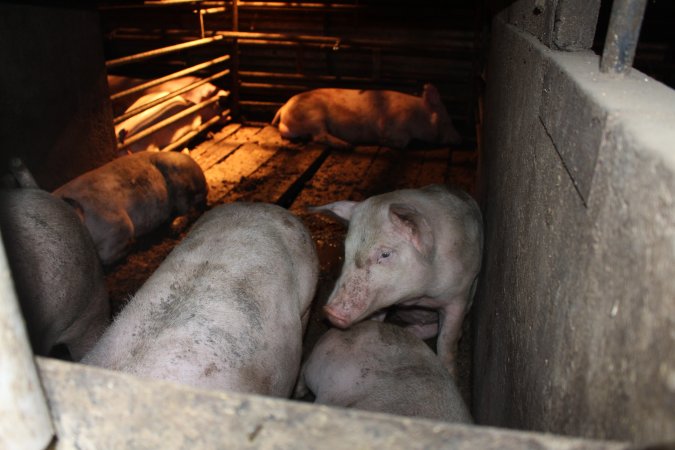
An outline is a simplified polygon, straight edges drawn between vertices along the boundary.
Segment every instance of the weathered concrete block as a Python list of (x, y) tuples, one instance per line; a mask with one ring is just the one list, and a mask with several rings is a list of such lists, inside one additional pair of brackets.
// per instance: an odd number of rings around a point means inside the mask
[(570, 51), (592, 48), (600, 5), (600, 0), (517, 0), (508, 8), (507, 22), (533, 35), (549, 48)]
[(583, 202), (587, 204), (595, 169), (598, 151), (603, 141), (607, 114), (606, 110), (595, 104), (585, 91), (579, 88), (573, 77), (559, 64), (549, 64), (544, 77), (539, 119), (549, 135), (556, 150), (560, 156)]
[(526, 31), (536, 37), (545, 45), (550, 47), (552, 45), (554, 33), (553, 33), (558, 0), (517, 0), (509, 7), (508, 14), (508, 22), (522, 30)]
[(628, 444), (573, 439), (556, 436), (455, 424), (317, 405), (245, 394), (202, 390), (155, 380), (145, 380), (129, 375), (82, 365), (38, 358), (38, 364), (58, 435), (57, 450), (70, 448), (87, 449), (119, 448), (124, 449), (211, 449), (215, 448), (296, 449), (353, 449), (358, 448), (413, 449), (449, 448), (456, 449), (554, 449), (559, 450), (628, 449)]
[[(587, 52), (554, 52), (542, 45), (536, 38), (498, 19), (494, 23), (488, 73), (484, 160), (487, 180), (485, 264), (474, 308), (474, 354), (473, 413), (478, 423), (582, 436), (648, 443), (675, 439), (675, 309), (675, 152), (675, 91), (635, 71), (619, 80), (598, 73), (598, 57)], [(556, 147), (567, 147), (565, 158), (579, 165), (576, 177), (587, 176), (585, 205)], [(594, 172), (582, 165), (588, 163), (588, 147), (597, 152)]]
[(572, 51), (587, 49), (592, 48), (599, 13), (601, 0), (558, 0), (557, 10), (555, 16), (553, 39), (553, 43), (554, 47), (561, 50)]

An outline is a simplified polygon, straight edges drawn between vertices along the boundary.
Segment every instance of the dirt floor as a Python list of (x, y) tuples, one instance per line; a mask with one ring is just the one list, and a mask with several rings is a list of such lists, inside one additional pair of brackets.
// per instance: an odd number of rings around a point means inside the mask
[[(339, 151), (312, 144), (295, 144), (281, 139), (276, 128), (263, 124), (228, 124), (189, 152), (204, 170), (209, 190), (207, 209), (222, 203), (242, 201), (257, 201), (275, 203), (288, 208), (302, 219), (312, 233), (320, 258), (320, 279), (305, 339), (305, 354), (309, 351), (316, 340), (329, 326), (319, 312), (327, 299), (340, 272), (346, 228), (336, 220), (307, 212), (306, 207), (341, 200), (362, 200), (370, 196), (396, 189), (416, 187), (436, 183), (459, 187), (475, 195), (476, 153), (470, 144), (465, 148), (420, 148), (402, 151), (373, 146), (358, 147), (351, 151)], [(131, 254), (121, 262), (106, 269), (106, 279), (114, 315), (118, 313), (130, 298), (187, 232), (200, 213), (195, 212), (192, 216), (178, 219), (137, 242)], [(470, 388), (470, 334), (466, 330), (460, 344), (458, 384), (468, 404)]]

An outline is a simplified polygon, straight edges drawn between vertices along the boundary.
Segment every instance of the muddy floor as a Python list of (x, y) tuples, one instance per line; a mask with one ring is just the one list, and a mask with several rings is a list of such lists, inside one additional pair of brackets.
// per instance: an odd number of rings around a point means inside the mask
[[(306, 207), (341, 200), (362, 200), (370, 196), (396, 189), (417, 187), (437, 183), (461, 188), (474, 195), (477, 156), (471, 144), (458, 148), (415, 148), (403, 151), (373, 146), (358, 147), (350, 151), (339, 151), (312, 144), (291, 143), (281, 139), (276, 128), (263, 124), (228, 124), (192, 149), (190, 153), (203, 169), (209, 186), (208, 208), (223, 203), (242, 201), (257, 201), (275, 203), (288, 208), (302, 219), (312, 233), (320, 258), (320, 279), (305, 339), (305, 354), (309, 351), (316, 340), (328, 327), (327, 322), (318, 314), (331, 291), (341, 269), (346, 228), (336, 220), (307, 212)], [(128, 257), (112, 267), (106, 268), (106, 281), (114, 314), (118, 313), (129, 299), (160, 264), (172, 249), (185, 235), (200, 213), (196, 212), (190, 216), (179, 218), (136, 243)], [(470, 320), (466, 319), (464, 337), (460, 342), (458, 385), (469, 405), (471, 345), (466, 327)]]

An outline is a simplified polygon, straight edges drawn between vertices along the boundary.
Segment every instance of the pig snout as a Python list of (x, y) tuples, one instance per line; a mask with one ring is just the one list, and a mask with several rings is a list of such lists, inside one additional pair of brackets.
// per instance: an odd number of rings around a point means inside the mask
[(370, 294), (367, 270), (350, 270), (338, 280), (334, 290), (323, 309), (323, 312), (332, 324), (340, 328), (347, 328), (356, 322), (364, 318), (368, 315), (373, 312), (373, 302), (369, 300)]
[(326, 305), (323, 309), (324, 314), (329, 320), (332, 324), (339, 328), (344, 329), (349, 327), (354, 321), (343, 315), (342, 316), (340, 311), (336, 308)]

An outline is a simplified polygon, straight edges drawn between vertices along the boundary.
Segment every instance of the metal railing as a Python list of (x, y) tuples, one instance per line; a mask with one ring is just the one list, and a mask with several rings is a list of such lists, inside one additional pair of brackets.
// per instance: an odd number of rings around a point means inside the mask
[[(198, 14), (202, 38), (122, 57), (107, 61), (105, 66), (109, 69), (135, 63), (189, 49), (197, 48), (224, 40), (223, 36), (216, 35), (205, 39), (203, 15), (224, 12), (224, 8), (199, 8), (193, 11)], [(111, 95), (111, 100), (115, 101), (128, 96), (142, 92), (148, 89), (215, 66), (231, 60), (231, 56), (227, 54), (143, 83)], [(113, 119), (113, 124), (117, 125), (156, 106), (164, 104), (179, 96), (208, 83), (231, 74), (231, 70), (227, 68), (209, 76), (174, 90), (159, 98), (126, 111)], [(133, 144), (166, 127), (217, 102), (221, 102), (223, 97), (230, 97), (230, 92), (226, 90), (225, 95), (220, 95), (201, 102), (175, 114), (130, 137), (124, 143), (118, 144), (118, 151), (125, 150)], [(184, 144), (204, 130), (230, 114), (229, 108), (206, 122), (161, 150), (170, 151)], [(194, 2), (181, 2), (185, 3), (198, 5)]]

